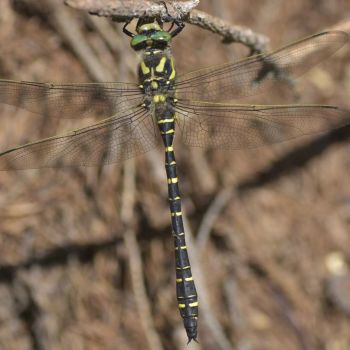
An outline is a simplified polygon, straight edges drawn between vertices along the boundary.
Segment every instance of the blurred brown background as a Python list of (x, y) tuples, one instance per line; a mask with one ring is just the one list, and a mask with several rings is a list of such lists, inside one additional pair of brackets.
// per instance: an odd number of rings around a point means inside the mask
[[(127, 232), (120, 219), (124, 192), (123, 173), (131, 169), (121, 164), (95, 168), (34, 170), (0, 173), (0, 349), (143, 349), (155, 347), (167, 349), (311, 349), (350, 350), (350, 284), (346, 267), (350, 260), (350, 151), (345, 130), (326, 137), (309, 138), (250, 151), (228, 152), (186, 148), (176, 141), (181, 190), (193, 244), (197, 241), (196, 255), (191, 257), (196, 269), (201, 306), (199, 344), (186, 345), (185, 333), (176, 307), (173, 252), (162, 150), (156, 150), (136, 159), (136, 202), (132, 220)], [(63, 6), (61, 1), (0, 0), (0, 77), (5, 79), (66, 82), (80, 82), (100, 79), (126, 81), (135, 81), (136, 55), (129, 47), (129, 38), (121, 33), (121, 26)], [(202, 0), (198, 8), (233, 23), (246, 26), (269, 37), (273, 49), (350, 19), (350, 2), (346, 0)], [(350, 47), (311, 71), (296, 86), (300, 102), (336, 104), (350, 109)], [(249, 51), (240, 45), (225, 46), (216, 35), (188, 25), (174, 41), (173, 50), (179, 73), (239, 58)], [(81, 125), (70, 120), (50, 121), (11, 107), (1, 106), (0, 142), (1, 150)], [(152, 314), (147, 325), (151, 333), (146, 334), (142, 321), (147, 318), (147, 312), (136, 305), (144, 306), (149, 302)], [(124, 240), (124, 232), (136, 233), (137, 240)], [(144, 283), (147, 296), (142, 295), (140, 287)], [(275, 97), (276, 104), (286, 102)]]

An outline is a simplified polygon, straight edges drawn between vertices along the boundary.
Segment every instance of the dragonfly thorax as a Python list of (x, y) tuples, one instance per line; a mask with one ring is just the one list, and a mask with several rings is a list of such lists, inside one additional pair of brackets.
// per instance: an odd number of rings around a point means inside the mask
[(174, 93), (174, 86), (176, 74), (173, 59), (169, 48), (165, 50), (151, 49), (144, 51), (143, 57), (140, 63), (138, 72), (140, 85), (145, 95), (157, 99), (155, 96), (160, 96), (159, 99), (164, 100), (169, 97), (173, 97)]

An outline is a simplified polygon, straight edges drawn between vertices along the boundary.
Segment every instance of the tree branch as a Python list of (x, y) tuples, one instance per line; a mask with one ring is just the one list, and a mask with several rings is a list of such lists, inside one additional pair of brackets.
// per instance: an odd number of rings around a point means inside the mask
[(243, 44), (250, 48), (254, 52), (259, 52), (266, 51), (269, 41), (267, 37), (261, 34), (253, 32), (252, 30), (246, 27), (231, 24), (225, 21), (201, 11), (197, 10), (193, 10), (185, 20), (187, 22), (191, 24), (196, 25), (202, 28), (210, 31), (217, 34), (222, 35), (224, 43), (230, 43), (234, 42)]
[(254, 52), (259, 52), (266, 51), (269, 41), (267, 37), (261, 34), (253, 32), (251, 29), (241, 26), (234, 25), (201, 11), (193, 9), (198, 5), (199, 0), (177, 1), (166, 1), (166, 8), (162, 2), (152, 0), (139, 1), (133, 0), (65, 0), (66, 4), (77, 9), (88, 11), (91, 14), (101, 16), (112, 17), (114, 21), (121, 22), (126, 22), (133, 18), (148, 17), (162, 18), (165, 22), (174, 19), (180, 20), (200, 27), (222, 36), (225, 43), (230, 43), (235, 42), (244, 44)]
[(85, 10), (92, 14), (100, 16), (113, 17), (114, 20), (118, 22), (124, 22), (133, 18), (148, 17), (153, 17), (166, 18), (170, 16), (175, 19), (182, 19), (187, 16), (192, 9), (198, 5), (199, 0), (175, 1), (165, 1), (167, 7), (165, 7), (163, 2), (152, 0), (137, 1), (133, 0), (64, 0), (67, 5), (81, 10)]

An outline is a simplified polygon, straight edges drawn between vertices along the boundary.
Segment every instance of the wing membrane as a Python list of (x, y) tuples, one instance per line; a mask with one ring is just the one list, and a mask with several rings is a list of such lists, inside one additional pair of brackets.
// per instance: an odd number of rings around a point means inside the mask
[(129, 103), (133, 108), (135, 99), (139, 99), (142, 95), (141, 91), (136, 84), (112, 83), (61, 84), (41, 83), (21, 81), (0, 80), (0, 103), (16, 106), (38, 114), (56, 117), (67, 118), (81, 118), (89, 116), (93, 117), (100, 116), (106, 117), (113, 115), (119, 111), (121, 103)]
[(272, 53), (256, 55), (240, 61), (212, 67), (188, 73), (177, 80), (176, 88), (178, 98), (188, 100), (206, 100), (214, 102), (225, 102), (242, 97), (251, 96), (266, 90), (290, 77), (299, 77), (308, 70), (333, 54), (345, 44), (349, 41), (349, 34), (339, 31), (329, 31), (312, 36), (282, 48)]
[(145, 152), (156, 146), (158, 142), (158, 140), (153, 120), (147, 110), (141, 107), (135, 107), (134, 109), (122, 112), (112, 117), (91, 126), (73, 131), (65, 135), (52, 137), (14, 148), (0, 154), (0, 170), (15, 169), (23, 169), (68, 166), (88, 166), (118, 162)]
[(183, 104), (179, 102), (177, 106), (177, 121), (182, 134), (183, 141), (190, 146), (208, 147), (227, 149), (236, 149), (253, 148), (262, 145), (285, 141), (300, 136), (324, 132), (328, 130), (349, 124), (350, 120), (350, 112), (333, 106), (307, 105), (262, 106), (246, 105), (215, 104), (202, 102), (191, 102), (191, 104)]

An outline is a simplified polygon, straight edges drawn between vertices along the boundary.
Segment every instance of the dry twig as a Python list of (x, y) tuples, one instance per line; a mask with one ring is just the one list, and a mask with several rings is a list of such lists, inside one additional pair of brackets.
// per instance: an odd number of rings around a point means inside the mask
[(228, 350), (232, 349), (230, 342), (226, 336), (224, 331), (217, 318), (214, 314), (210, 304), (210, 299), (208, 289), (205, 282), (205, 275), (203, 271), (199, 262), (200, 258), (197, 252), (196, 245), (193, 239), (193, 235), (190, 229), (186, 215), (183, 209), (183, 216), (186, 235), (186, 242), (190, 253), (190, 257), (192, 268), (193, 274), (195, 277), (196, 286), (200, 292), (199, 295), (199, 300), (201, 308), (201, 312), (204, 316), (203, 318), (205, 321), (207, 327), (210, 332), (217, 349)]
[(268, 46), (269, 40), (266, 36), (254, 32), (250, 29), (246, 27), (231, 24), (227, 22), (216, 17), (210, 15), (202, 11), (197, 10), (193, 10), (185, 21), (191, 24), (196, 25), (202, 28), (210, 31), (214, 33), (218, 34), (223, 37), (223, 43), (232, 43), (234, 42), (243, 44), (250, 48), (254, 52), (261, 52), (266, 50)]
[(65, 0), (65, 4), (78, 9), (85, 10), (92, 14), (100, 16), (113, 17), (114, 21), (125, 22), (133, 18), (138, 18), (146, 16), (151, 17), (158, 17), (166, 20), (177, 19), (200, 27), (222, 36), (225, 43), (230, 43), (234, 42), (241, 43), (250, 48), (252, 52), (261, 52), (266, 50), (268, 45), (269, 40), (266, 36), (254, 32), (250, 29), (242, 26), (233, 25), (216, 17), (210, 15), (202, 11), (193, 9), (198, 5), (199, 0), (183, 1), (173, 1), (167, 2), (167, 9), (161, 2), (149, 1), (123, 0)]
[(218, 218), (232, 197), (234, 192), (232, 187), (227, 188), (223, 188), (216, 196), (207, 210), (201, 222), (198, 232), (196, 243), (199, 254), (203, 255), (205, 246), (209, 239), (212, 228)]
[(133, 291), (137, 305), (141, 323), (150, 349), (160, 350), (163, 349), (162, 345), (153, 323), (151, 309), (147, 295), (145, 286), (143, 282), (144, 280), (141, 255), (136, 238), (136, 234), (132, 224), (134, 221), (133, 211), (135, 199), (135, 161), (132, 159), (127, 161), (124, 167), (124, 178), (121, 213), (121, 220), (124, 228), (124, 240), (128, 252), (129, 258), (130, 273), (133, 287)]
[(186, 17), (191, 10), (198, 5), (199, 0), (178, 1), (166, 1), (166, 9), (163, 2), (159, 1), (143, 0), (145, 1), (127, 0), (65, 0), (65, 3), (70, 6), (75, 8), (88, 11), (89, 13), (101, 16), (113, 17), (117, 22), (123, 22), (133, 18), (148, 17), (158, 17), (166, 19), (169, 15), (173, 18), (180, 19)]

